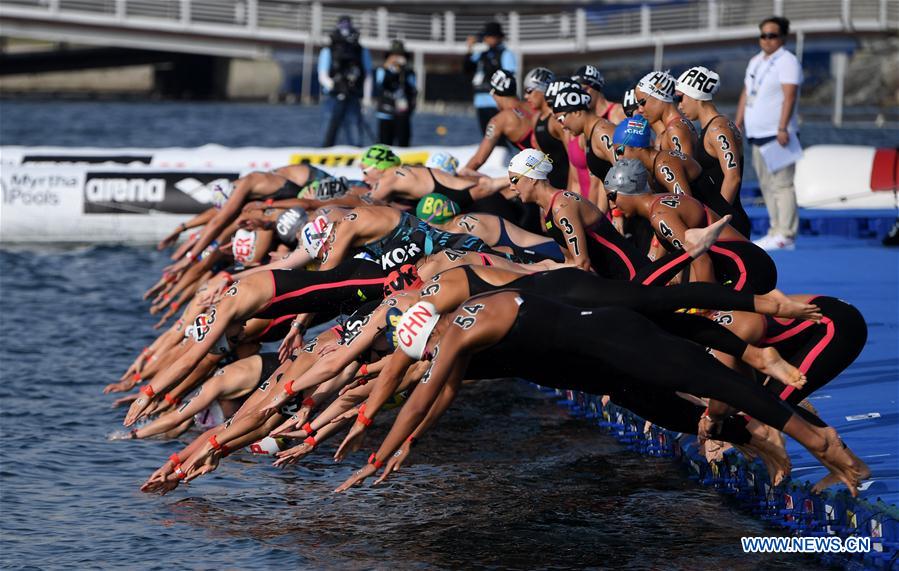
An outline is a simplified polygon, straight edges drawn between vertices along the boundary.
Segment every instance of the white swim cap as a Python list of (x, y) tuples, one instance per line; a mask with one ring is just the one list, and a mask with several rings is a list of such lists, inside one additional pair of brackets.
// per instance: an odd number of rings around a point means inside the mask
[(313, 221), (306, 224), (301, 231), (302, 237), (303, 247), (311, 257), (315, 258), (320, 251), (325, 241), (328, 237), (333, 227), (333, 223), (325, 216), (318, 216)]
[(717, 92), (720, 86), (720, 78), (717, 73), (703, 66), (694, 66), (680, 75), (675, 84), (675, 89), (692, 98), (701, 101), (707, 101), (711, 100)]
[(675, 78), (667, 71), (655, 71), (646, 75), (638, 82), (637, 87), (643, 92), (659, 100), (669, 103), (673, 101), (675, 86)]
[(535, 149), (528, 148), (520, 152), (513, 157), (507, 171), (536, 180), (546, 180), (548, 174), (552, 171), (553, 167), (552, 160), (544, 153)]
[(217, 209), (221, 209), (227, 201), (233, 191), (233, 183), (226, 179), (217, 179), (212, 186), (212, 200), (213, 206)]
[(405, 354), (416, 360), (421, 360), (429, 337), (440, 317), (434, 305), (426, 301), (419, 301), (406, 310), (399, 322), (396, 329), (396, 338), (399, 346)]
[(255, 255), (256, 247), (256, 240), (257, 236), (255, 232), (242, 229), (238, 229), (232, 239), (232, 252), (236, 262), (244, 264), (252, 261)]
[(249, 449), (252, 454), (261, 455), (274, 455), (281, 450), (278, 440), (270, 436), (267, 436), (262, 439), (250, 445)]
[(452, 175), (456, 175), (459, 164), (459, 160), (450, 153), (443, 151), (439, 151), (430, 154), (424, 165), (425, 167), (432, 168), (437, 168)]

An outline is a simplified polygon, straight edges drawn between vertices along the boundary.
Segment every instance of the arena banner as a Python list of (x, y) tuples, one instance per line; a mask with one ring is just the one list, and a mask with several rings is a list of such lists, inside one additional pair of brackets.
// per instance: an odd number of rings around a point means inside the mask
[(212, 184), (220, 180), (238, 178), (241, 173), (233, 170), (214, 170), (178, 171), (142, 168), (124, 169), (109, 166), (71, 165), (6, 165), (0, 171), (0, 188), (2, 192), (0, 203), (0, 243), (42, 242), (152, 242), (162, 238), (177, 224), (208, 208), (212, 202)]
[(240, 176), (239, 172), (231, 171), (195, 172), (173, 171), (107, 171), (85, 170), (83, 214), (144, 214), (151, 211), (179, 214), (197, 214), (208, 208), (212, 203), (213, 188), (215, 184), (234, 180)]
[[(23, 165), (42, 166), (67, 164), (119, 166), (130, 168), (152, 167), (181, 170), (206, 169), (268, 170), (295, 164), (311, 164), (338, 175), (356, 178), (359, 174), (358, 160), (365, 149), (348, 146), (339, 146), (327, 148), (299, 147), (273, 148), (252, 147), (230, 148), (217, 145), (207, 145), (194, 148), (128, 148), (120, 149), (0, 146), (0, 162), (4, 165)], [(431, 153), (439, 150), (451, 153), (464, 165), (477, 151), (476, 145), (449, 147), (422, 147), (396, 148), (397, 152), (406, 164), (423, 164)], [(480, 170), (491, 176), (503, 176), (509, 159), (506, 149), (496, 149)]]

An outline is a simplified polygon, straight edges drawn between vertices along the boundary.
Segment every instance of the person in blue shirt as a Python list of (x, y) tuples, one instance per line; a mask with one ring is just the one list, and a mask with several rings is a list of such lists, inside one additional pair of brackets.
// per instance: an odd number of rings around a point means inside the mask
[(417, 95), (416, 78), (413, 70), (409, 68), (407, 55), (403, 42), (399, 40), (394, 40), (383, 65), (375, 70), (375, 94), (377, 98), (378, 142), (386, 145), (408, 147), (411, 139), (411, 116), (414, 110)]
[(474, 102), (481, 130), (483, 133), (490, 119), (499, 112), (490, 92), (490, 79), (497, 70), (503, 69), (514, 74), (517, 70), (517, 63), (515, 55), (503, 43), (504, 36), (500, 22), (487, 22), (481, 35), (483, 39), (479, 44), (475, 35), (467, 38), (468, 53), (465, 57), (463, 66), (465, 73), (472, 76), (472, 84), (474, 91)]
[(359, 33), (352, 25), (351, 19), (347, 16), (341, 16), (336, 28), (330, 35), (330, 45), (320, 51), (318, 63), (318, 77), (321, 88), (321, 92), (324, 97), (325, 129), (322, 146), (328, 147), (335, 145), (338, 129), (342, 130), (351, 145), (359, 146), (362, 121), (361, 104), (363, 97), (368, 101), (371, 91), (370, 78), (372, 67), (370, 51), (359, 44)]

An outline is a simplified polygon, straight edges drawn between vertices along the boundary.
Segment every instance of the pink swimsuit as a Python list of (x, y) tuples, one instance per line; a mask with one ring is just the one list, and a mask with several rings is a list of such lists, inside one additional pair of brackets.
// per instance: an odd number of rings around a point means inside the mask
[(577, 137), (572, 137), (568, 142), (568, 155), (571, 165), (576, 169), (581, 195), (589, 201), (590, 196), (590, 174), (587, 165), (585, 149), (581, 149)]

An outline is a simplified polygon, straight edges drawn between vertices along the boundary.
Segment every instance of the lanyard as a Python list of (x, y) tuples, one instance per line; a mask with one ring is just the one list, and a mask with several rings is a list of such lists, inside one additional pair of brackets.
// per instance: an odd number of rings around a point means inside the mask
[(752, 85), (750, 91), (750, 95), (754, 97), (757, 93), (764, 79), (773, 67), (777, 59), (783, 55), (782, 52), (769, 60), (768, 65), (763, 72), (757, 78), (755, 73), (764, 63), (759, 63), (750, 75), (752, 81)]

